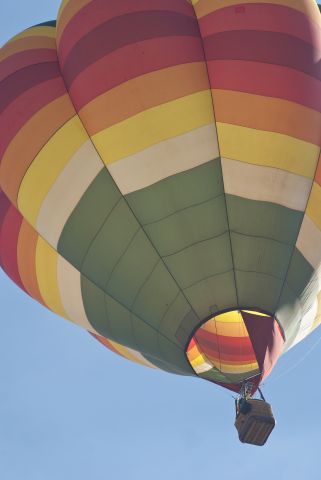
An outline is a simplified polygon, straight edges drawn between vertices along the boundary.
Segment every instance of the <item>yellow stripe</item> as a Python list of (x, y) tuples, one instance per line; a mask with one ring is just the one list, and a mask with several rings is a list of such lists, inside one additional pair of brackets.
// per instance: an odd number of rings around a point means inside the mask
[(320, 147), (279, 133), (255, 130), (244, 127), (217, 122), (218, 137), (220, 146), (221, 156), (235, 160), (243, 161), (252, 164), (272, 167), (291, 172), (312, 179), (314, 176), (319, 156)]
[(306, 212), (308, 216), (321, 231), (321, 187), (316, 183), (314, 183), (312, 189), (307, 207)]
[(239, 323), (242, 323), (243, 325), (243, 319), (239, 311), (235, 310), (228, 312), (219, 315), (213, 318), (217, 322)]
[(244, 364), (236, 363), (232, 365), (231, 365), (224, 363), (218, 363), (218, 361), (216, 366), (215, 363), (211, 358), (211, 361), (218, 370), (223, 373), (234, 373), (234, 374), (247, 372), (251, 372), (254, 370), (259, 370), (259, 367), (257, 363), (252, 363)]
[(147, 110), (113, 126), (93, 136), (93, 140), (106, 165), (139, 152), (149, 147), (214, 122), (212, 106), (211, 92), (206, 90)]
[(75, 116), (62, 127), (56, 133), (41, 150), (30, 166), (21, 184), (18, 196), (18, 208), (31, 225), (36, 226), (38, 214), (42, 204), (50, 189), (56, 181), (58, 176), (73, 156), (88, 139), (87, 135), (78, 117), (79, 116)]
[(37, 26), (28, 29), (18, 34), (9, 40), (4, 46), (4, 47), (10, 43), (11, 43), (17, 40), (26, 38), (30, 37), (41, 36), (53, 38), (56, 38), (56, 28), (48, 26)]
[(197, 357), (196, 355), (194, 358), (195, 352), (188, 352), (188, 358), (193, 368), (201, 365), (206, 363), (208, 364), (209, 362), (205, 356), (202, 353), (198, 352), (198, 355), (196, 352)]
[(247, 310), (241, 310), (244, 311), (246, 313), (252, 314), (258, 316), (268, 317), (269, 315), (259, 312), (255, 311)]
[(36, 250), (36, 266), (37, 278), (40, 292), (47, 306), (54, 312), (63, 317), (68, 318), (62, 304), (58, 285), (57, 266), (58, 254), (40, 237), (39, 237)]

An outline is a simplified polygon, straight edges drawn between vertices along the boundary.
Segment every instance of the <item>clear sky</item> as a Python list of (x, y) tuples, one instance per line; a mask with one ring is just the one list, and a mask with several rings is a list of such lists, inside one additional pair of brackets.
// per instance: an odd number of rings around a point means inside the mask
[[(234, 426), (234, 402), (230, 393), (202, 380), (175, 376), (137, 366), (111, 353), (82, 330), (50, 313), (25, 295), (0, 271), (1, 320), (0, 325), (0, 479), (7, 480), (117, 480), (212, 479), (253, 478), (280, 480), (298, 479), (321, 480), (321, 341), (300, 365), (296, 364), (321, 337), (321, 329), (282, 358), (263, 390), (267, 398), (273, 405), (278, 424), (267, 445), (261, 448), (239, 444)], [(56, 17), (59, 0), (0, 0), (0, 45), (14, 34), (31, 25)]]

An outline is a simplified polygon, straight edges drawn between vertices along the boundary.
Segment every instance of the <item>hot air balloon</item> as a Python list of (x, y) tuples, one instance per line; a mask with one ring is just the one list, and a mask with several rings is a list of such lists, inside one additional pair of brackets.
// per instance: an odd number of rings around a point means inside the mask
[(318, 271), (321, 259), (321, 168), (319, 164), (321, 140), (321, 19), (315, 0), (149, 0), (62, 0), (57, 21), (37, 25), (15, 36), (0, 51), (0, 248), (2, 268), (19, 287), (52, 311), (86, 329), (108, 348), (133, 361), (176, 374), (197, 376), (241, 394), (240, 399), (248, 404), (263, 379), (270, 373), (279, 356), (313, 331), (321, 321), (321, 289)]

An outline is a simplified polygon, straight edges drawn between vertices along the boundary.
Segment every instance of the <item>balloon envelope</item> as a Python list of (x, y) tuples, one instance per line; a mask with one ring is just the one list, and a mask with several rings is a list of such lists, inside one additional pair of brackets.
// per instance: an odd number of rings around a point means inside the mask
[(237, 391), (244, 380), (251, 379), (254, 389), (273, 367), (279, 355), (310, 333), (320, 322), (320, 290), (318, 273), (321, 257), (321, 170), (319, 164), (321, 137), (321, 53), (320, 14), (314, 0), (282, 0), (242, 3), (236, 0), (64, 0), (56, 21), (35, 26), (14, 37), (0, 50), (0, 185), (1, 265), (14, 282), (46, 307), (88, 330), (107, 347), (136, 362), (184, 375), (197, 375)]

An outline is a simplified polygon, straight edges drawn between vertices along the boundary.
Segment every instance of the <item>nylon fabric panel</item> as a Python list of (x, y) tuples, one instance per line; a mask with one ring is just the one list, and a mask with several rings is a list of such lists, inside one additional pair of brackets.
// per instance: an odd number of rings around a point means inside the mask
[(227, 195), (227, 201), (234, 256), (239, 297), (241, 305), (249, 305), (270, 312), (276, 309), (281, 289), (284, 281), (295, 240), (302, 221), (302, 213), (282, 206), (267, 202), (254, 201), (234, 196)]
[[(235, 302), (235, 293), (227, 225), (220, 162), (216, 160), (204, 165), (161, 181), (150, 187), (127, 195), (126, 199), (168, 268), (187, 298), (197, 315), (201, 319), (209, 315), (218, 308), (227, 308)], [(225, 279), (224, 288), (220, 283)]]
[[(239, 305), (252, 305), (275, 314), (283, 326), (288, 326), (278, 309), (281, 295), (295, 255), (295, 246), (303, 218), (310, 192), (309, 181), (313, 180), (319, 156), (320, 134), (317, 109), (320, 90), (319, 77), (320, 29), (308, 19), (313, 10), (310, 1), (302, 2), (300, 9), (295, 2), (249, 2), (245, 5), (234, 2), (210, 2), (203, 0), (195, 4), (205, 51), (213, 97), (214, 112), (217, 120), (219, 148), (224, 159), (223, 170), (223, 181), (225, 181), (224, 168), (227, 175), (227, 210), (230, 227)], [(302, 196), (298, 203), (296, 187), (288, 190), (286, 200), (282, 202), (283, 182), (273, 184), (273, 194), (252, 190), (248, 195), (244, 181), (259, 175), (259, 168), (272, 170), (283, 170), (284, 178), (306, 184), (300, 191)], [(228, 177), (234, 170), (228, 164), (236, 165), (236, 161), (245, 164), (243, 184), (244, 190)], [(280, 218), (289, 228), (286, 241), (281, 243), (275, 228), (280, 224), (281, 232), (285, 233)], [(306, 114), (311, 120), (311, 129), (306, 131), (294, 123), (302, 121)], [(279, 8), (282, 12), (274, 24), (269, 23), (271, 10)], [(250, 217), (245, 209), (243, 217), (238, 218), (240, 205), (256, 212), (256, 218)], [(294, 122), (288, 121), (293, 110), (302, 112)], [(291, 298), (293, 316), (297, 310), (295, 299), (299, 289)], [(272, 81), (273, 75), (276, 80), (282, 71), (286, 72), (287, 80)], [(290, 86), (292, 78), (297, 86), (296, 93)], [(313, 76), (310, 90), (305, 87), (310, 80)], [(304, 109), (301, 105), (307, 105), (314, 110)], [(240, 197), (249, 198), (246, 204)], [(262, 169), (262, 182), (266, 181)], [(238, 225), (238, 230), (234, 231), (234, 224)], [(304, 270), (306, 262), (299, 267)], [(295, 274), (300, 276), (298, 266)], [(277, 206), (281, 201), (285, 207)], [(218, 20), (224, 17), (225, 23)]]
[(121, 196), (115, 187), (111, 178), (106, 170), (102, 170), (97, 176), (82, 197), (80, 201), (70, 216), (61, 234), (58, 244), (58, 252), (73, 265), (80, 270), (87, 251), (91, 243), (102, 226), (106, 218), (120, 200)]
[(170, 365), (170, 357), (166, 363), (166, 355), (172, 355), (173, 348), (165, 337), (162, 343), (162, 352), (158, 342), (158, 333), (147, 324), (105, 293), (91, 282), (82, 276), (82, 288), (85, 308), (88, 317), (95, 328), (100, 334), (117, 342), (119, 340), (124, 345), (139, 351), (156, 366), (161, 365), (160, 369), (166, 364), (166, 370), (176, 373), (192, 374), (186, 360), (184, 351), (175, 347), (175, 354), (180, 360), (182, 366), (181, 370)]

